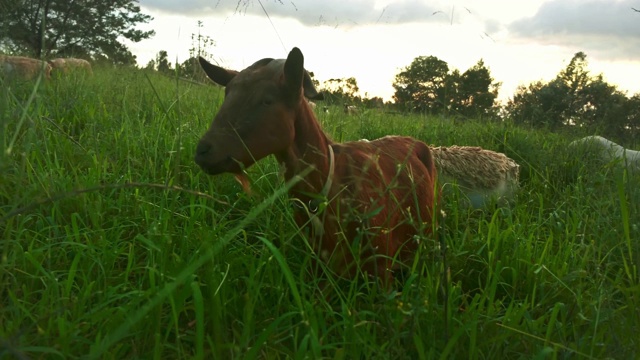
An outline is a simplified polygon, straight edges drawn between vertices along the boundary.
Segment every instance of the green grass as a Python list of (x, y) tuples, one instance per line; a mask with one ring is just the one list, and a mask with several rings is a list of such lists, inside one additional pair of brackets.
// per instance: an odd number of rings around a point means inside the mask
[(640, 218), (638, 180), (608, 166), (579, 163), (566, 149), (570, 137), (498, 123), (474, 122), (454, 123), (445, 118), (387, 114), (373, 110), (357, 116), (345, 116), (337, 106), (318, 117), (333, 139), (343, 141), (397, 134), (411, 135), (435, 145), (477, 145), (506, 153), (521, 164), (521, 190), (511, 208), (478, 210), (458, 206), (454, 198), (445, 198), (447, 254), (443, 258), (438, 239), (426, 240), (398, 292), (387, 293), (361, 278), (350, 281), (328, 277), (331, 296), (320, 294), (320, 279), (310, 279), (311, 258), (306, 241), (294, 224), (284, 184), (274, 159), (263, 160), (248, 171), (256, 194), (247, 196), (231, 176), (207, 177), (192, 161), (195, 146), (223, 98), (216, 87), (182, 83), (153, 73), (124, 69), (96, 69), (93, 78), (64, 78), (45, 84), (2, 84), (0, 103), (0, 358), (143, 358), (147, 359), (262, 358), (403, 359), (430, 358), (611, 358), (628, 359), (640, 356), (640, 280)]

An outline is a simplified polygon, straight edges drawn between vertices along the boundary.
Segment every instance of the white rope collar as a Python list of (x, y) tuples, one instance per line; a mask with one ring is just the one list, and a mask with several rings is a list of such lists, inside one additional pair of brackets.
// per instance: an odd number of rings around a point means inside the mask
[(309, 200), (308, 204), (304, 204), (301, 200), (297, 198), (293, 199), (295, 205), (306, 210), (310, 218), (313, 218), (320, 210), (325, 208), (328, 203), (328, 199), (330, 190), (332, 186), (334, 174), (335, 174), (335, 157), (333, 149), (329, 144), (328, 149), (329, 160), (328, 158), (329, 166), (329, 170), (327, 176), (327, 178), (321, 191), (317, 196), (310, 200)]

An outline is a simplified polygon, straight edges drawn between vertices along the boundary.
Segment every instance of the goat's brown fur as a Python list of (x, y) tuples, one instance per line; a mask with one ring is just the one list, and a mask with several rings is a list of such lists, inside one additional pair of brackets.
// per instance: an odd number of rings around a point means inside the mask
[(310, 244), (320, 259), (341, 276), (352, 277), (361, 271), (378, 276), (388, 284), (394, 268), (412, 260), (421, 238), (431, 234), (436, 198), (435, 193), (436, 171), (431, 152), (426, 144), (410, 137), (390, 136), (369, 142), (334, 143), (322, 130), (305, 97), (312, 99), (321, 99), (303, 66), (303, 54), (295, 47), (286, 60), (262, 59), (241, 72), (227, 70), (200, 59), (200, 63), (208, 76), (215, 82), (226, 87), (225, 99), (209, 129), (201, 139), (197, 147), (195, 161), (206, 172), (213, 175), (225, 172), (237, 174), (260, 159), (272, 154), (285, 166), (285, 179), (290, 180), (311, 169), (289, 192), (295, 204), (295, 219), (298, 225), (307, 229)]

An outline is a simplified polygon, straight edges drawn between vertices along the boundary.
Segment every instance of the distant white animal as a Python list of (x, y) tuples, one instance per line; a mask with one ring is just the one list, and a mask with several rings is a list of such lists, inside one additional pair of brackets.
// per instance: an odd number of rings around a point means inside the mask
[(431, 147), (438, 172), (439, 182), (446, 188), (448, 184), (457, 184), (458, 188), (465, 194), (474, 208), (482, 208), (493, 200), (497, 200), (499, 204), (503, 204), (512, 198), (519, 187), (519, 165), (505, 154), (483, 149), (479, 147), (463, 146), (436, 147)]
[(640, 151), (638, 151), (627, 149), (601, 136), (588, 136), (581, 139), (573, 141), (569, 146), (574, 148), (579, 146), (582, 154), (595, 156), (595, 160), (603, 161), (607, 163), (616, 162), (623, 166), (625, 166), (629, 172), (637, 173), (640, 172)]
[(356, 106), (344, 104), (344, 113), (346, 114), (353, 115), (358, 113), (358, 110)]

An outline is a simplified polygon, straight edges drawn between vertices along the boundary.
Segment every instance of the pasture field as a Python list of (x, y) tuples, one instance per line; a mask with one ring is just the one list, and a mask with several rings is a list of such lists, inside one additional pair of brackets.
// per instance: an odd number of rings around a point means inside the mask
[(330, 285), (324, 296), (319, 289), (320, 280), (308, 276), (312, 254), (292, 218), (292, 209), (275, 160), (263, 160), (248, 171), (254, 194), (246, 195), (231, 176), (208, 177), (192, 162), (196, 143), (207, 128), (224, 94), (217, 87), (192, 84), (138, 70), (97, 68), (92, 78), (68, 77), (42, 84), (1, 84), (0, 103), (0, 359), (127, 359), (254, 359), (454, 359), (630, 359), (640, 357), (640, 193), (637, 180), (612, 167), (578, 159), (565, 147), (574, 137), (479, 121), (453, 122), (445, 118), (392, 114), (372, 110), (348, 117), (336, 106), (318, 116), (326, 131), (337, 141), (377, 138), (389, 134), (411, 135), (434, 145), (476, 145), (503, 152), (521, 164), (521, 189), (511, 207), (474, 210), (458, 205), (454, 192), (443, 198), (447, 215), (443, 239), (427, 239), (395, 292), (388, 293), (362, 278), (351, 281), (326, 276)]

